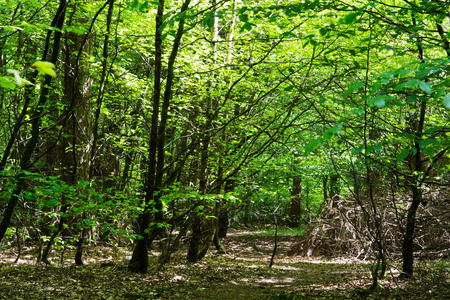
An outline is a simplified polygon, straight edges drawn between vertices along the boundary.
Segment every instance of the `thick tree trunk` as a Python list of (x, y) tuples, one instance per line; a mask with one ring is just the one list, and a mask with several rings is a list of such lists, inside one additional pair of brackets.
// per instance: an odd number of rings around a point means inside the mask
[(197, 214), (198, 213), (194, 212), (195, 216), (194, 217), (194, 221), (192, 227), (192, 235), (187, 255), (187, 261), (192, 262), (197, 262), (199, 258), (200, 241), (202, 233), (202, 216)]

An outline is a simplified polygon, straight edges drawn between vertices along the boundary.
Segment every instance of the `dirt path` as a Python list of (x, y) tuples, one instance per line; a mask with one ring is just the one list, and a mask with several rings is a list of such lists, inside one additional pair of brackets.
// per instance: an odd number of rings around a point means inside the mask
[[(448, 283), (449, 262), (428, 269), (426, 276), (409, 283), (399, 282), (388, 278), (380, 282), (382, 289), (374, 294), (368, 294), (363, 288), (370, 284), (369, 264), (349, 259), (324, 260), (317, 258), (305, 258), (288, 255), (290, 247), (296, 242), (296, 236), (281, 236), (274, 267), (268, 268), (273, 246), (273, 237), (233, 231), (223, 243), (228, 253), (223, 255), (213, 251), (201, 262), (196, 264), (189, 264), (184, 261), (184, 252), (177, 253), (163, 271), (139, 275), (128, 272), (124, 267), (131, 252), (115, 248), (90, 248), (86, 257), (87, 264), (82, 267), (74, 267), (71, 261), (72, 253), (66, 253), (64, 263), (48, 267), (34, 264), (35, 255), (26, 252), (17, 265), (10, 262), (14, 260), (13, 252), (4, 250), (0, 254), (0, 299), (247, 299), (380, 299), (384, 298), (397, 299), (450, 299), (450, 287)], [(152, 263), (156, 264), (158, 254), (154, 253), (151, 258)], [(53, 261), (59, 261), (59, 257), (55, 256)]]

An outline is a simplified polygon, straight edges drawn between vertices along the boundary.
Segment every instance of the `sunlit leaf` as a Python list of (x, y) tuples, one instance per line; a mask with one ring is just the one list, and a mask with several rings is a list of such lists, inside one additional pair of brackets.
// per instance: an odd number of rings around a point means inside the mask
[(385, 106), (386, 106), (386, 100), (392, 98), (391, 96), (385, 95), (380, 95), (370, 99), (368, 103), (372, 106), (376, 106), (381, 108)]
[(45, 75), (49, 75), (53, 77), (56, 77), (56, 73), (54, 70), (55, 66), (53, 63), (44, 61), (36, 61), (32, 66), (32, 67), (37, 69), (41, 74)]

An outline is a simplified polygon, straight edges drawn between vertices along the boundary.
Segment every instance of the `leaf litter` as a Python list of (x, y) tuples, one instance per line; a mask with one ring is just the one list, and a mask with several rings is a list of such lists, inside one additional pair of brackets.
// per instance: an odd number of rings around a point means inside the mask
[[(222, 242), (228, 253), (222, 254), (213, 250), (199, 263), (187, 263), (184, 258), (185, 251), (176, 252), (170, 262), (159, 272), (151, 270), (146, 274), (135, 274), (128, 271), (126, 265), (131, 255), (131, 249), (116, 247), (86, 247), (84, 266), (76, 266), (72, 264), (73, 253), (67, 249), (62, 260), (60, 252), (54, 250), (52, 258), (53, 264), (48, 266), (34, 263), (36, 257), (33, 249), (23, 249), (22, 258), (14, 264), (15, 256), (13, 248), (2, 250), (0, 260), (0, 299), (177, 299), (412, 299), (450, 299), (450, 290), (449, 277), (450, 263), (446, 260), (419, 262), (416, 266), (416, 277), (407, 282), (399, 280), (396, 265), (392, 265), (387, 278), (379, 281), (380, 289), (370, 293), (367, 288), (371, 284), (370, 271), (370, 261), (363, 261), (350, 258), (301, 257), (289, 254), (289, 250), (298, 239), (293, 235), (284, 235), (279, 237), (279, 243), (274, 266), (269, 268), (270, 257), (273, 249), (273, 236), (254, 234), (250, 232), (234, 231)], [(150, 255), (150, 266), (157, 266), (158, 252), (152, 251)]]

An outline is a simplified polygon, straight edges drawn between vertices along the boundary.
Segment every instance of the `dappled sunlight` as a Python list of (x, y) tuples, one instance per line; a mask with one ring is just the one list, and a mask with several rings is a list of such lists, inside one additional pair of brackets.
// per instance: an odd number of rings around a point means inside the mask
[[(223, 242), (228, 254), (217, 253), (213, 250), (199, 263), (189, 263), (185, 261), (186, 249), (174, 253), (171, 261), (164, 266), (162, 270), (156, 272), (159, 256), (157, 251), (151, 252), (149, 259), (151, 268), (147, 274), (134, 274), (127, 271), (127, 264), (131, 254), (130, 249), (105, 247), (86, 247), (84, 256), (85, 266), (79, 267), (74, 266), (73, 261), (74, 249), (66, 249), (64, 253), (56, 248), (49, 259), (54, 263), (50, 266), (35, 265), (35, 249), (25, 249), (17, 264), (12, 264), (17, 254), (11, 249), (3, 250), (0, 259), (0, 288), (8, 293), (19, 293), (23, 295), (30, 293), (41, 295), (43, 300), (47, 294), (57, 297), (80, 295), (84, 299), (114, 299), (118, 295), (134, 294), (139, 295), (149, 295), (151, 299), (267, 299), (271, 295), (280, 295), (321, 298), (357, 298), (354, 293), (372, 284), (368, 262), (357, 260), (349, 257), (339, 258), (286, 256), (287, 248), (282, 246), (277, 251), (273, 266), (269, 268), (270, 255), (264, 254), (256, 250), (270, 241), (271, 237), (262, 238), (254, 235), (243, 240), (236, 235), (228, 237)], [(383, 291), (393, 291), (401, 288), (408, 289), (407, 282), (400, 282), (392, 276), (398, 276), (398, 270), (392, 267), (388, 271), (386, 278), (378, 281)], [(251, 251), (242, 251), (248, 248), (248, 243), (253, 243), (256, 248)], [(436, 292), (427, 293), (426, 296), (435, 296)], [(62, 253), (64, 262), (60, 264)]]

